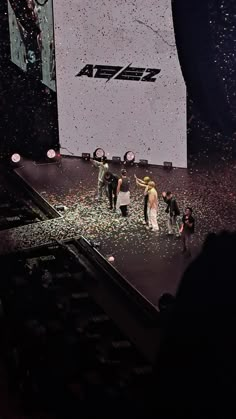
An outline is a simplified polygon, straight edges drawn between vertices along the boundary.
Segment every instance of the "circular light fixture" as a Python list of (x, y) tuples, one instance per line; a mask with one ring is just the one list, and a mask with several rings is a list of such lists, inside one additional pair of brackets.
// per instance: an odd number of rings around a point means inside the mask
[(11, 157), (11, 161), (14, 163), (19, 163), (21, 159), (21, 157), (18, 153), (14, 153)]
[(135, 160), (135, 154), (131, 151), (127, 151), (124, 156), (124, 161), (128, 163), (133, 163)]
[(94, 158), (99, 159), (103, 158), (105, 156), (105, 152), (102, 148), (98, 148), (94, 151), (93, 156), (94, 154)]
[(55, 150), (51, 149), (47, 151), (47, 157), (50, 159), (52, 159), (56, 157), (56, 153)]

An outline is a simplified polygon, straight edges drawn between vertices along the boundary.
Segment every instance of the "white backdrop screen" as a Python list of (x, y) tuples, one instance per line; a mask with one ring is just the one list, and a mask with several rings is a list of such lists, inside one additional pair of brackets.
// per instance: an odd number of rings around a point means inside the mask
[(54, 1), (54, 18), (59, 125), (62, 154), (81, 156), (82, 152), (92, 152), (98, 147), (103, 148), (109, 158), (116, 155), (122, 158), (127, 150), (135, 152), (136, 160), (146, 159), (153, 164), (161, 164), (165, 161), (171, 161), (175, 167), (187, 167), (186, 114), (186, 90), (179, 63), (175, 41), (170, 0), (68, 0), (66, 1)]

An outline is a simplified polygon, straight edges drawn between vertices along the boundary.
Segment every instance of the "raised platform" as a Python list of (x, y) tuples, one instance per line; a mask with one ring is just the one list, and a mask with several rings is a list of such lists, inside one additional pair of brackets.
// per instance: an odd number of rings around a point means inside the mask
[[(123, 220), (118, 213), (114, 214), (108, 208), (107, 197), (99, 206), (94, 199), (96, 192), (97, 172), (89, 162), (74, 158), (63, 158), (61, 168), (54, 164), (38, 166), (30, 162), (25, 162), (24, 167), (16, 171), (37, 190), (51, 205), (62, 204), (66, 205), (69, 209), (61, 219), (49, 221), (37, 225), (18, 228), (14, 231), (5, 232), (0, 235), (2, 251), (7, 251), (42, 244), (55, 238), (60, 239), (70, 238), (81, 235), (90, 240), (95, 240), (101, 243), (100, 252), (106, 257), (112, 254), (115, 258), (114, 265), (122, 274), (133, 285), (148, 299), (156, 305), (163, 292), (175, 293), (182, 275), (189, 262), (181, 254), (181, 241), (167, 235), (165, 205), (160, 198), (160, 205), (158, 219), (160, 230), (159, 234), (147, 231), (142, 224), (143, 206), (143, 200), (142, 191), (135, 186), (134, 173), (139, 177), (149, 175), (156, 182), (159, 194), (164, 190), (170, 190), (176, 195), (181, 211), (187, 205), (193, 206), (196, 223), (196, 231), (193, 243), (193, 257), (197, 254), (202, 242), (209, 231), (232, 230), (236, 224), (236, 184), (233, 180), (236, 170), (234, 164), (227, 164), (223, 161), (218, 163), (212, 168), (208, 166), (189, 170), (181, 169), (175, 169), (167, 171), (160, 167), (144, 168), (139, 168), (135, 166), (128, 168), (128, 174), (132, 182), (130, 216), (128, 220)], [(122, 166), (116, 165), (110, 169), (118, 174)]]

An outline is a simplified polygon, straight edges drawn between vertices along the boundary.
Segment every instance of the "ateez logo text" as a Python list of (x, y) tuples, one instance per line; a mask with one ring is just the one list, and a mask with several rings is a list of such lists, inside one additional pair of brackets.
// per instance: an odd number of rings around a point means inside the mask
[(131, 67), (131, 64), (125, 67), (118, 66), (102, 65), (96, 65), (88, 64), (75, 76), (78, 77), (86, 76), (90, 78), (104, 78), (108, 81), (112, 79), (121, 80), (136, 81), (151, 82), (155, 82), (157, 74), (159, 74), (161, 70), (160, 69), (146, 68)]

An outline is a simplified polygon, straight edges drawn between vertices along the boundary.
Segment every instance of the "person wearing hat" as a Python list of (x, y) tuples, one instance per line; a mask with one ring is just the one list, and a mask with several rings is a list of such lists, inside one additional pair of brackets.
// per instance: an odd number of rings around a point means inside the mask
[(146, 176), (142, 180), (138, 178), (137, 177), (135, 174), (134, 176), (136, 180), (136, 185), (140, 186), (140, 187), (144, 188), (144, 219), (143, 224), (148, 226), (148, 191), (149, 187), (148, 184), (151, 180), (150, 177)]
[(183, 250), (182, 252), (187, 256), (191, 256), (191, 252), (190, 247), (192, 235), (194, 234), (195, 222), (195, 221), (192, 215), (193, 211), (191, 207), (186, 207), (182, 220), (182, 225), (180, 231), (183, 244)]
[(117, 208), (120, 208), (123, 217), (127, 217), (128, 215), (128, 207), (130, 204), (130, 181), (127, 177), (127, 173), (125, 169), (122, 169), (121, 173), (121, 177), (118, 181), (117, 192)]

